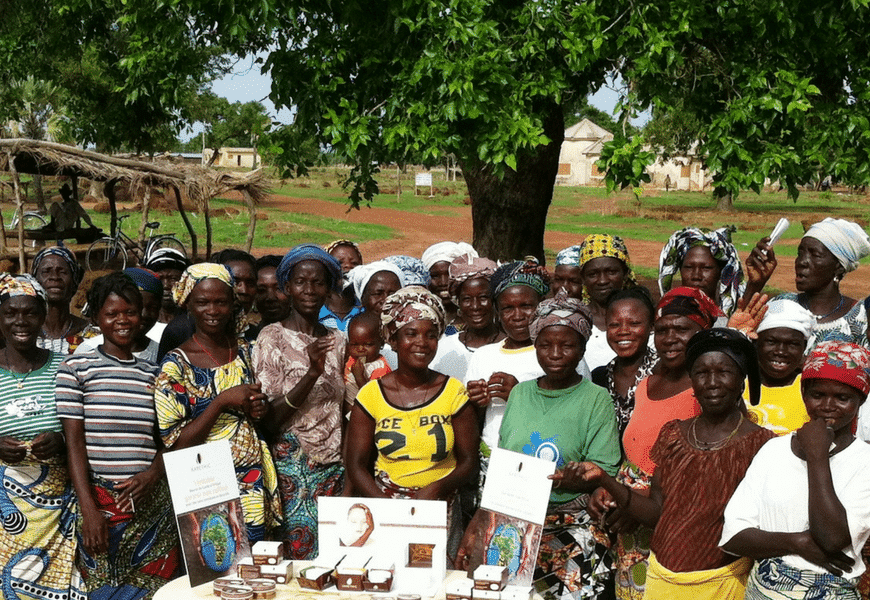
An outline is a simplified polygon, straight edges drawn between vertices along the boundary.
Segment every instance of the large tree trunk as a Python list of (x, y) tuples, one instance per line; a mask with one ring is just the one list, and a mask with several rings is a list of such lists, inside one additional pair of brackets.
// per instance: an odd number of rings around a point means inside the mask
[(469, 160), (459, 161), (472, 203), (473, 244), (480, 254), (494, 260), (513, 260), (532, 255), (544, 262), (544, 236), (547, 214), (552, 199), (561, 145), (564, 138), (564, 120), (561, 107), (554, 104), (549, 106), (544, 117), (544, 132), (551, 141), (549, 145), (536, 147), (533, 152), (517, 154), (517, 171), (506, 167), (504, 176), (500, 178), (494, 173), (491, 165)]
[(721, 211), (730, 212), (734, 210), (732, 194), (721, 188), (715, 188), (713, 194), (717, 201), (717, 210)]

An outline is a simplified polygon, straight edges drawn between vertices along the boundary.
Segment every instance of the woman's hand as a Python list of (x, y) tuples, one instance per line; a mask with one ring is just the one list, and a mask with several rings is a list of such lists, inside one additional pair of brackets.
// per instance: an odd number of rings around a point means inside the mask
[(814, 541), (809, 531), (802, 532), (793, 534), (794, 546), (794, 552), (809, 562), (820, 566), (836, 576), (842, 576), (843, 572), (849, 571), (854, 564), (854, 560), (842, 552), (838, 552), (831, 554), (825, 553)]
[(318, 376), (322, 375), (325, 369), (325, 363), (327, 355), (334, 348), (334, 340), (333, 336), (324, 336), (317, 339), (307, 346), (307, 351), (310, 363), (309, 371)]
[(597, 522), (602, 523), (605, 518), (613, 509), (618, 507), (618, 505), (606, 489), (602, 487), (597, 487), (591, 494), (587, 506), (587, 513)]
[(777, 260), (773, 248), (768, 244), (770, 236), (761, 239), (752, 250), (744, 263), (744, 268), (746, 275), (748, 284), (757, 287), (760, 291), (770, 278), (777, 267)]
[(593, 463), (587, 462), (580, 463), (572, 461), (566, 464), (561, 470), (557, 471), (548, 478), (554, 481), (553, 487), (556, 489), (581, 492), (589, 490), (600, 484), (605, 475), (603, 470)]
[(144, 499), (154, 488), (160, 477), (158, 471), (152, 467), (141, 472), (115, 486), (115, 490), (120, 492), (120, 496), (116, 504), (120, 510), (131, 513), (135, 512), (135, 505), (140, 505)]
[(26, 444), (12, 437), (4, 436), (0, 438), (0, 460), (8, 464), (16, 464), (22, 461), (25, 457), (27, 453), (27, 448)]
[(498, 398), (507, 403), (511, 391), (518, 383), (517, 379), (512, 375), (502, 372), (495, 372), (490, 377), (487, 385), (490, 401), (494, 398)]
[(795, 436), (797, 443), (803, 452), (807, 461), (816, 460), (828, 460), (831, 444), (834, 438), (834, 432), (829, 428), (823, 419), (816, 418), (808, 422), (798, 429)]
[(414, 499), (423, 500), (443, 500), (442, 493), (437, 481), (418, 489)]
[(108, 551), (108, 525), (104, 516), (98, 509), (83, 511), (83, 517), (81, 534), (83, 544), (87, 552), (92, 556), (104, 553)]
[(263, 400), (265, 397), (261, 392), (261, 388), (258, 382), (253, 384), (240, 384), (227, 389), (216, 396), (215, 401), (219, 403), (223, 409), (235, 409), (243, 412), (247, 415), (248, 411), (252, 410), (252, 400), (257, 399)]
[(469, 381), (466, 387), (469, 399), (477, 408), (484, 408), (489, 405), (490, 401), (486, 381), (480, 378), (479, 380)]
[(59, 432), (48, 431), (39, 435), (32, 441), (31, 452), (36, 459), (45, 460), (57, 456), (66, 454), (66, 445), (63, 435)]
[(727, 325), (728, 327), (739, 331), (751, 339), (757, 339), (758, 335), (756, 331), (767, 311), (767, 304), (769, 296), (765, 294), (754, 293), (747, 304), (744, 298), (740, 298), (737, 303), (737, 309), (730, 318)]

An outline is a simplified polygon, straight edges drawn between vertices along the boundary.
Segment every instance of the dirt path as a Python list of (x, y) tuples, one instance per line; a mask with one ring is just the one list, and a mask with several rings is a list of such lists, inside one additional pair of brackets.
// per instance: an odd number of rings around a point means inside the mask
[[(267, 207), (280, 209), (289, 213), (302, 213), (346, 220), (351, 222), (387, 225), (397, 231), (397, 236), (389, 240), (380, 240), (361, 243), (361, 249), (367, 261), (397, 254), (404, 254), (419, 257), (428, 246), (441, 240), (472, 241), (471, 208), (466, 206), (438, 207), (451, 212), (453, 216), (435, 216), (408, 212), (379, 206), (362, 208), (348, 212), (345, 204), (312, 199), (296, 199), (272, 194), (262, 204)], [(644, 267), (657, 269), (659, 257), (662, 247), (661, 243), (632, 239), (625, 239), (633, 263)], [(870, 293), (870, 265), (862, 265), (858, 270), (847, 275), (841, 284), (842, 293), (861, 300)], [(793, 258), (783, 258), (769, 285), (786, 290), (794, 290), (793, 271)], [(582, 241), (582, 236), (564, 232), (546, 231), (545, 236), (545, 246), (553, 252)], [(741, 259), (745, 259), (751, 248), (739, 248)], [(796, 241), (781, 242), (796, 245)]]

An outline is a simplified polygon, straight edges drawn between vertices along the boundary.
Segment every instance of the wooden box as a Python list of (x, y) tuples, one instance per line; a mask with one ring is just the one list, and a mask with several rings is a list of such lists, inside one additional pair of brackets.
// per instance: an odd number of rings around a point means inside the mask
[(241, 559), (237, 566), (237, 571), (238, 577), (246, 580), (255, 579), (260, 577), (260, 566), (255, 564), (254, 563), (252, 557), (246, 557)]
[(393, 582), (395, 571), (394, 565), (390, 564), (388, 565), (375, 563), (374, 565), (370, 564), (367, 573), (363, 580), (363, 588), (365, 591), (382, 592), (387, 592), (391, 590)]
[(471, 580), (466, 578), (448, 582), (445, 589), (445, 594), (446, 600), (472, 600), (472, 591), (475, 583)]
[(408, 543), (408, 567), (423, 568), (432, 568), (433, 564), (433, 552), (435, 544), (425, 543)]
[(290, 582), (293, 576), (293, 563), (289, 560), (285, 560), (275, 565), (259, 565), (260, 577), (272, 580), (279, 584), (286, 584)]
[(501, 600), (531, 600), (533, 597), (533, 588), (529, 586), (522, 586), (508, 585), (501, 591)]
[(501, 592), (496, 590), (480, 589), (476, 588), (472, 590), (472, 600), (501, 600)]
[(509, 573), (507, 567), (502, 567), (491, 565), (481, 565), (473, 572), (474, 586), (474, 590), (481, 590), (500, 591), (504, 589), (507, 584)]
[(333, 569), (329, 568), (311, 566), (301, 570), (298, 576), (298, 582), (301, 588), (314, 589), (312, 590), (322, 591), (327, 587), (333, 583)]
[(283, 552), (283, 542), (259, 541), (254, 544), (252, 548), (252, 553), (253, 563), (257, 565), (262, 565), (266, 564), (275, 565), (279, 563), (284, 559)]
[(337, 588), (342, 591), (363, 591), (363, 580), (367, 571), (363, 568), (352, 568), (339, 566), (335, 571), (335, 583)]

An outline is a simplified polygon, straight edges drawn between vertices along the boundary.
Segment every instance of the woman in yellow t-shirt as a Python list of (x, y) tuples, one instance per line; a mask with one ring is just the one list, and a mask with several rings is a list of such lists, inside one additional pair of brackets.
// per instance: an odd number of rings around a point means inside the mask
[(801, 393), (801, 372), (808, 340), (816, 319), (812, 313), (791, 300), (779, 299), (768, 303), (768, 309), (757, 329), (758, 338), (754, 341), (757, 350), (762, 384), (760, 402), (753, 407), (748, 401), (748, 396), (744, 396), (750, 421), (781, 435), (794, 431), (810, 420)]
[[(461, 527), (455, 493), (460, 484), (475, 473), (477, 466), (478, 431), (476, 417), (463, 385), (457, 380), (429, 369), (445, 326), (445, 313), (439, 299), (421, 286), (408, 286), (389, 296), (382, 309), (383, 334), (397, 353), (398, 369), (364, 386), (357, 395), (347, 432), (346, 463), (348, 475), (357, 493), (369, 497), (411, 498), (448, 501), (448, 554), (453, 558), (461, 535)], [(374, 474), (370, 469), (374, 458)]]

